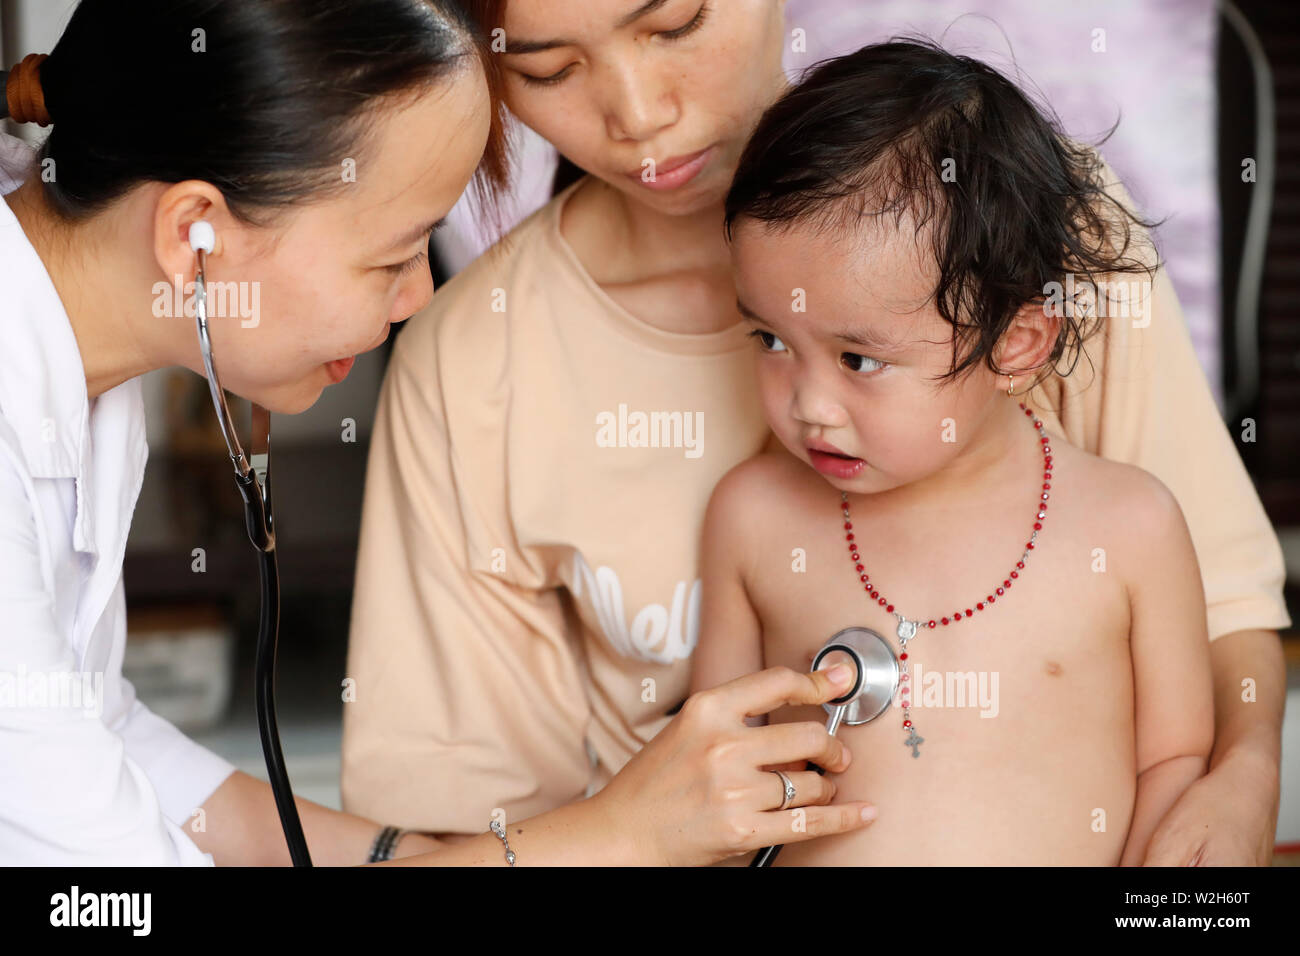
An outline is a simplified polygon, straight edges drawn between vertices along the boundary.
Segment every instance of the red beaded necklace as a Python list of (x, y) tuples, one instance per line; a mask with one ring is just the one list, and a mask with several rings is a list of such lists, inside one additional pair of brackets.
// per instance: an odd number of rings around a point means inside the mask
[[(855, 570), (868, 595), (898, 619), (897, 633), (900, 643), (900, 676), (903, 717), (902, 727), (909, 735), (904, 744), (913, 748), (913, 757), (919, 757), (919, 745), (925, 740), (917, 734), (910, 712), (910, 703), (907, 643), (915, 636), (919, 628), (934, 628), (938, 625), (948, 626), (950, 618), (945, 616), (937, 620), (911, 620), (895, 610), (894, 606), (871, 582), (862, 563), (853, 531), (846, 492), (841, 492), (842, 510), (848, 547)], [(1022, 401), (1018, 406), (1033, 420), (1044, 455), (1044, 479), (1031, 535), (1020, 560), (995, 592), (976, 604), (974, 610), (981, 611), (996, 602), (996, 596), (1002, 596), (1017, 578), (1035, 544), (1044, 519), (1051, 486), (1053, 462), (1049, 440), (1044, 431), (1043, 424)], [(971, 608), (954, 612), (951, 619), (952, 623), (974, 616)], [(1012, 395), (1010, 386), (1006, 394)]]

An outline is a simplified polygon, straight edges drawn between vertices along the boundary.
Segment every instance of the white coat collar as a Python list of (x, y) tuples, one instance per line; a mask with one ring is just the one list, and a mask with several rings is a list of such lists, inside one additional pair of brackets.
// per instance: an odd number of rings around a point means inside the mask
[[(103, 449), (110, 461), (142, 466), (148, 450), (143, 427), (143, 398), (139, 379), (133, 379), (102, 395), (92, 404), (88, 398), (83, 360), (68, 317), (47, 270), (6, 202), (0, 201), (0, 383), (0, 411), (15, 434), (32, 478), (75, 478), (77, 483), (77, 513), (74, 528), (74, 548), (96, 555), (98, 548), (90, 481), (95, 480), (91, 419), (92, 409), (123, 417), (122, 427), (109, 430), (120, 447)], [(30, 172), (35, 150), (17, 138), (0, 133), (0, 196), (14, 190)]]

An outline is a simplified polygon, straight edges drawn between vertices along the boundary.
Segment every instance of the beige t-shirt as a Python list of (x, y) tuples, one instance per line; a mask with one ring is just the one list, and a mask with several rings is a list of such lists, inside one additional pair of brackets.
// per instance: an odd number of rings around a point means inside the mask
[[(595, 284), (559, 231), (560, 210), (580, 181), (525, 221), (500, 245), (453, 278), (401, 332), (384, 383), (369, 461), (347, 674), (355, 680), (355, 700), (344, 707), (342, 793), (345, 810), (385, 822), (435, 832), (483, 832), (497, 807), (516, 820), (574, 801), (598, 788), (665, 724), (685, 695), (699, 624), (698, 536), (710, 492), (723, 473), (762, 448), (768, 436), (752, 378), (752, 348), (742, 324), (712, 335), (664, 332), (630, 315)], [(1088, 348), (1096, 373), (1081, 358), (1075, 377), (1041, 385), (1031, 399), (1050, 426), (1091, 452), (1142, 466), (1162, 478), (1182, 503), (1204, 573), (1211, 639), (1240, 629), (1290, 626), (1282, 596), (1284, 572), (1280, 547), (1214, 403), (1194, 354), (1174, 291), (1161, 272), (1145, 320), (1112, 320)]]

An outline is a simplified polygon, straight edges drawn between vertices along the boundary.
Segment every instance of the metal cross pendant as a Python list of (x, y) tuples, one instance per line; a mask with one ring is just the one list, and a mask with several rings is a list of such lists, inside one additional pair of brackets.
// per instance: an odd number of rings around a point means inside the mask
[(912, 755), (914, 758), (919, 757), (919, 745), (924, 742), (924, 738), (917, 735), (914, 726), (909, 729), (909, 735), (908, 739), (904, 741), (904, 745), (911, 746), (913, 750)]

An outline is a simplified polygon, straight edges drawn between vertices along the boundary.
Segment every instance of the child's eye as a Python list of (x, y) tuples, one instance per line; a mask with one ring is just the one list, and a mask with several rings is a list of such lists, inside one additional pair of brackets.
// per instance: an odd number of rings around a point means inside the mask
[(757, 339), (764, 350), (774, 352), (785, 351), (785, 346), (778, 337), (771, 333), (763, 330), (754, 330), (748, 333), (749, 337)]
[(884, 367), (886, 363), (858, 354), (845, 352), (841, 355), (846, 367), (855, 372), (870, 373)]

